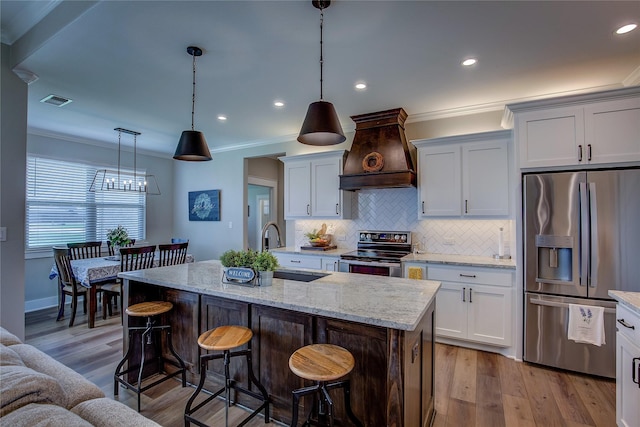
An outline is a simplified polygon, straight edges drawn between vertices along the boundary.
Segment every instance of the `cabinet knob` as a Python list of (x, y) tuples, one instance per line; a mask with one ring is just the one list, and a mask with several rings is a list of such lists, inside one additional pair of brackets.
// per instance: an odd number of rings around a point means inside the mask
[(465, 214), (469, 213), (468, 212), (468, 200), (465, 200)]
[(339, 215), (339, 205), (340, 204), (336, 203), (336, 212), (335, 210), (336, 215)]
[(582, 145), (578, 145), (578, 151), (579, 149), (578, 156), (578, 161), (581, 162), (582, 162)]
[(587, 160), (590, 161), (592, 160), (592, 146), (593, 145), (589, 144), (587, 146)]
[(422, 212), (424, 215), (425, 211), (425, 203), (426, 202), (422, 201)]
[(310, 204), (307, 204), (307, 215), (310, 215)]
[(470, 288), (469, 291), (469, 303), (472, 303), (472, 288)]
[(462, 290), (462, 301), (465, 302), (466, 302), (465, 296), (466, 292), (466, 287), (463, 287)]

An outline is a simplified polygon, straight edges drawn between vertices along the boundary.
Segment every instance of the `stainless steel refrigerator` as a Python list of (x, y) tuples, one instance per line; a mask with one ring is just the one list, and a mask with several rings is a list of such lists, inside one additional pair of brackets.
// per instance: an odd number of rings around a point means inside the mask
[[(615, 378), (615, 303), (608, 294), (608, 290), (640, 291), (640, 169), (630, 169), (543, 173), (525, 175), (523, 185), (524, 218), (525, 306), (524, 359), (534, 363), (611, 378)], [(568, 340), (569, 304), (604, 306), (605, 344), (600, 347)]]

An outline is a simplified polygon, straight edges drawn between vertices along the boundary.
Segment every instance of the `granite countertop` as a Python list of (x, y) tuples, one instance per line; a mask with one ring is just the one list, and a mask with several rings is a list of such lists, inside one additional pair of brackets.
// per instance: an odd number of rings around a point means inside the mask
[(428, 253), (420, 253), (416, 254), (409, 254), (401, 259), (402, 262), (418, 262), (439, 264), (458, 265), (466, 266), (489, 267), (497, 268), (512, 269), (516, 269), (516, 264), (514, 259), (496, 259), (492, 257), (455, 255)]
[(270, 249), (270, 252), (279, 253), (283, 253), (299, 255), (328, 256), (339, 256), (343, 254), (355, 250), (351, 249), (340, 248), (329, 250), (303, 250), (299, 247), (295, 247), (283, 247)]
[(631, 292), (623, 291), (609, 290), (608, 294), (618, 302), (631, 310), (639, 316), (640, 316), (640, 292)]
[[(274, 279), (271, 287), (251, 287), (222, 283), (222, 267), (217, 259), (199, 262), (120, 273), (118, 277), (185, 291), (296, 311), (305, 313), (377, 326), (410, 331), (415, 329), (424, 314), (434, 300), (436, 293), (440, 286), (440, 282), (427, 280), (416, 280), (349, 273), (331, 272), (323, 277), (308, 283), (292, 280)], [(309, 272), (321, 273), (315, 270), (298, 269)]]

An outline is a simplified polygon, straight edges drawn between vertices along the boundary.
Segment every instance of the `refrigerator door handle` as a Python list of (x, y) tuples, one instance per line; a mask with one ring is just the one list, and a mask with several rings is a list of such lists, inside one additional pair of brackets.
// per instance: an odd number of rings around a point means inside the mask
[[(558, 302), (545, 300), (534, 298), (530, 299), (530, 304), (545, 306), (561, 308), (569, 308), (569, 304), (565, 303)], [(613, 308), (604, 308), (604, 312), (607, 313), (611, 313), (615, 314), (617, 309)]]
[(589, 186), (589, 214), (590, 218), (589, 223), (590, 227), (589, 234), (590, 238), (591, 254), (589, 265), (590, 270), (589, 273), (589, 278), (588, 282), (590, 287), (595, 287), (598, 285), (597, 281), (598, 275), (599, 255), (598, 250), (599, 246), (598, 237), (598, 221), (597, 208), (596, 185), (594, 182), (588, 184)]
[(580, 276), (579, 280), (580, 286), (588, 285), (589, 249), (588, 239), (589, 233), (589, 213), (588, 202), (589, 196), (586, 182), (580, 182), (578, 187), (580, 204), (580, 226), (581, 230), (579, 239), (580, 261)]

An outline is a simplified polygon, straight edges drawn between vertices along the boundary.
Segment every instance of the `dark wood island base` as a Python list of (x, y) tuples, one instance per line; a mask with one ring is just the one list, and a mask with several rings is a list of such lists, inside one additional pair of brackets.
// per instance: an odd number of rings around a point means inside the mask
[[(431, 425), (435, 414), (434, 403), (434, 297), (414, 329), (409, 331), (355, 322), (196, 292), (181, 290), (126, 278), (124, 289), (125, 305), (151, 300), (170, 301), (175, 307), (162, 318), (162, 322), (172, 326), (174, 346), (187, 365), (187, 380), (193, 384), (199, 381), (199, 348), (196, 340), (202, 332), (223, 325), (240, 325), (248, 327), (254, 332), (251, 342), (253, 370), (270, 395), (272, 418), (287, 424), (291, 421), (292, 390), (311, 385), (291, 372), (287, 364), (291, 354), (303, 346), (315, 343), (336, 344), (349, 350), (355, 358), (355, 367), (349, 376), (351, 383), (351, 402), (354, 413), (367, 426), (423, 427)], [(207, 372), (209, 384), (205, 389), (214, 390), (222, 384), (223, 372), (222, 362), (218, 360), (210, 364)], [(231, 365), (231, 376), (243, 386), (250, 388), (246, 364), (242, 358)], [(340, 390), (334, 401), (337, 425), (349, 425)], [(136, 326), (137, 318), (125, 318), (124, 338), (127, 347), (128, 326)], [(302, 400), (299, 412), (302, 418), (311, 408), (311, 400)], [(238, 395), (239, 402), (251, 408), (257, 403)], [(149, 375), (154, 373), (153, 356), (149, 354)], [(139, 348), (130, 355), (132, 362), (140, 359)]]

